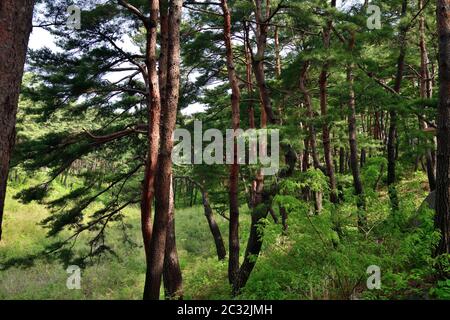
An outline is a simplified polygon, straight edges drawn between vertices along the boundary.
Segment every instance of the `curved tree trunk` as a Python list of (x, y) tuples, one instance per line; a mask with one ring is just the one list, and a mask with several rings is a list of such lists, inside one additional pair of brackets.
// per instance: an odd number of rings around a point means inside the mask
[(34, 5), (34, 0), (1, 0), (0, 7), (0, 241), (2, 234), (2, 225), (7, 183), (10, 160), (15, 141), (15, 134), (16, 116), (20, 89), (24, 68), (29, 37), (32, 29), (32, 20)]
[(247, 244), (244, 260), (239, 270), (239, 273), (233, 284), (233, 295), (237, 295), (240, 291), (246, 284), (255, 265), (263, 244), (263, 235), (260, 226), (262, 220), (266, 218), (268, 213), (268, 209), (264, 206), (259, 206), (253, 210), (251, 217), (251, 226), (250, 233)]
[(210, 230), (213, 236), (217, 252), (218, 260), (224, 260), (226, 256), (226, 250), (220, 230), (218, 225), (214, 217), (213, 212), (208, 200), (208, 196), (207, 192), (202, 191), (202, 200), (203, 202), (205, 215), (207, 219)]
[(202, 184), (194, 180), (190, 177), (182, 176), (184, 177), (177, 177), (175, 178), (184, 179), (190, 181), (198, 187), (201, 193), (202, 197), (202, 202), (204, 209), (204, 213), (206, 218), (212, 235), (214, 240), (219, 261), (225, 259), (226, 255), (226, 250), (222, 235), (219, 227), (214, 217), (213, 211), (209, 202), (208, 194)]

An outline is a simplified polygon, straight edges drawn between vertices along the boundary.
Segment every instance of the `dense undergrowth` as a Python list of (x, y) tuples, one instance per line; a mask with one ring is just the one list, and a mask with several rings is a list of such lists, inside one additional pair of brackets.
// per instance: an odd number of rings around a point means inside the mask
[[(401, 202), (399, 211), (391, 212), (385, 190), (367, 193), (367, 205), (368, 229), (361, 233), (356, 229), (356, 210), (351, 201), (351, 188), (344, 189), (343, 197), (349, 200), (336, 207), (326, 203), (321, 215), (314, 215), (309, 204), (289, 195), (302, 185), (292, 181), (285, 181), (286, 195), (278, 195), (274, 202), (287, 208), (289, 212), (289, 229), (283, 233), (281, 225), (267, 218), (264, 229), (264, 248), (247, 285), (236, 299), (450, 299), (450, 280), (445, 278), (449, 266), (432, 258), (432, 249), (439, 236), (434, 230), (432, 211), (423, 206), (418, 210), (427, 193), (425, 176), (418, 172), (402, 180), (398, 187)], [(9, 189), (6, 211), (4, 238), (0, 244), (0, 299), (141, 299), (145, 266), (140, 234), (138, 206), (127, 208), (123, 213), (123, 220), (110, 223), (105, 234), (104, 251), (93, 257), (87, 257), (91, 249), (88, 243), (91, 231), (81, 234), (76, 240), (55, 253), (45, 254), (53, 245), (71, 236), (71, 230), (66, 230), (54, 237), (47, 237), (47, 231), (40, 222), (50, 214), (47, 208), (35, 202), (25, 205), (12, 198), (21, 189), (22, 181), (15, 181)], [(226, 262), (217, 260), (213, 241), (201, 206), (187, 207), (176, 210), (177, 241), (183, 274), (186, 299), (231, 299)], [(67, 265), (78, 264), (82, 269), (81, 291), (66, 289)], [(372, 265), (379, 266), (381, 273), (381, 289), (367, 290), (367, 268)], [(247, 210), (242, 207), (241, 224), (241, 243), (244, 248), (250, 220)], [(77, 185), (74, 181), (65, 188), (62, 183), (56, 183), (52, 191), (53, 196), (60, 196)], [(367, 183), (376, 176), (369, 163), (363, 173)], [(216, 214), (223, 236), (227, 237), (227, 221)], [(348, 177), (341, 176), (342, 183)], [(314, 179), (315, 183), (320, 183), (320, 179)]]

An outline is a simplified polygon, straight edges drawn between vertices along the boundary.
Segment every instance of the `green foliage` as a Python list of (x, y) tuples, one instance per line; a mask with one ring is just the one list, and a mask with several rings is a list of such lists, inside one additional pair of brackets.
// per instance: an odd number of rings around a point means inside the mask
[(430, 294), (438, 299), (446, 300), (450, 300), (450, 279), (448, 279), (444, 281), (438, 281), (437, 285), (435, 288), (431, 288), (430, 290)]
[[(250, 127), (252, 113), (257, 128), (263, 125), (259, 89), (254, 76), (247, 82), (247, 65), (255, 68), (255, 62), (264, 61), (264, 72), (272, 106), (281, 123), (267, 125), (271, 129), (279, 129), (285, 160), (278, 175), (264, 178), (264, 202), (251, 209), (251, 186), (260, 165), (242, 165), (239, 172), (240, 244), (244, 249), (249, 235), (251, 218), (262, 218), (258, 227), (264, 244), (260, 256), (250, 258), (257, 262), (246, 286), (238, 297), (232, 297), (227, 277), (227, 261), (217, 261), (214, 244), (204, 215), (198, 186), (178, 178), (174, 180), (177, 243), (187, 299), (450, 299), (449, 256), (432, 257), (440, 235), (435, 229), (433, 212), (420, 205), (429, 191), (426, 176), (418, 161), (434, 147), (434, 134), (423, 130), (418, 119), (430, 123), (436, 118), (437, 98), (422, 98), (417, 83), (421, 57), (413, 42), (419, 37), (416, 23), (409, 25), (404, 74), (400, 94), (392, 93), (399, 54), (399, 29), (416, 20), (417, 4), (408, 2), (407, 16), (400, 18), (401, 0), (370, 2), (381, 7), (383, 24), (380, 30), (366, 30), (367, 15), (362, 5), (353, 1), (338, 9), (318, 0), (303, 1), (285, 0), (286, 8), (277, 8), (280, 1), (270, 1), (274, 15), (269, 26), (264, 56), (256, 56), (253, 3), (246, 0), (230, 0), (234, 61), (241, 91), (240, 125), (244, 130)], [(58, 52), (43, 48), (29, 53), (29, 72), (25, 74), (18, 117), (17, 145), (12, 163), (6, 213), (4, 240), (0, 244), (0, 299), (140, 299), (145, 270), (145, 260), (140, 236), (139, 202), (148, 140), (145, 129), (148, 112), (147, 87), (140, 69), (146, 64), (146, 33), (138, 18), (112, 1), (47, 1), (40, 18), (55, 20), (55, 25), (46, 28), (57, 40)], [(204, 131), (211, 128), (223, 130), (231, 127), (230, 90), (223, 41), (223, 21), (213, 3), (196, 4), (199, 10), (186, 9), (182, 24), (180, 112), (193, 105), (203, 105), (205, 112), (177, 115), (177, 126), (192, 131), (194, 120), (202, 120)], [(225, 242), (228, 236), (229, 170), (228, 165), (174, 165), (174, 177), (191, 177), (206, 190)], [(362, 211), (348, 164), (349, 140), (349, 94), (352, 87), (355, 94), (358, 153), (364, 151), (367, 159), (359, 159), (367, 225), (358, 229), (358, 217)], [(386, 135), (389, 129), (390, 112), (397, 113), (396, 178), (395, 187), (399, 200), (399, 210), (392, 211), (388, 197), (394, 186), (387, 187)], [(336, 173), (339, 203), (329, 202), (330, 187), (324, 164), (324, 128), (330, 129), (330, 145)], [(436, 65), (433, 7), (430, 3), (424, 11), (430, 66)], [(83, 266), (83, 290), (65, 291), (65, 267), (70, 264)], [(67, 30), (63, 14), (69, 3), (83, 6), (82, 29), (75, 32)], [(378, 291), (366, 287), (367, 268), (372, 265), (380, 266), (382, 286)], [(311, 115), (305, 106), (305, 94), (298, 89), (300, 72), (307, 61), (309, 65), (304, 81), (311, 98)], [(323, 70), (327, 68), (327, 110), (321, 103), (318, 81)], [(320, 168), (313, 168), (310, 159), (303, 159), (304, 152), (312, 153), (312, 128), (315, 135)], [(254, 62), (246, 61), (246, 28), (248, 24)], [(132, 5), (147, 14), (150, 1), (130, 0)], [(334, 21), (329, 46), (322, 41), (329, 21)], [(281, 53), (282, 73), (278, 74), (275, 61), (276, 54)], [(278, 33), (280, 53), (274, 47), (275, 26)], [(351, 87), (346, 73), (351, 68), (355, 79)], [(270, 207), (275, 213), (275, 220), (266, 215)], [(354, 35), (354, 47), (351, 51), (347, 44)], [(321, 211), (314, 202), (322, 196)], [(287, 222), (278, 217), (287, 214)], [(439, 81), (433, 81), (434, 92)]]

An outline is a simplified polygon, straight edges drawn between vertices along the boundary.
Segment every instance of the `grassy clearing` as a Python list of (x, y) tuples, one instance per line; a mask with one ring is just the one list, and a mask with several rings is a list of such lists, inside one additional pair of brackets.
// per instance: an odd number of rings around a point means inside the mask
[[(45, 207), (36, 203), (22, 204), (11, 198), (16, 190), (10, 189), (7, 199), (3, 239), (0, 245), (0, 299), (141, 299), (145, 270), (144, 257), (139, 224), (139, 209), (136, 207), (125, 210), (126, 238), (122, 223), (113, 222), (106, 232), (107, 244), (115, 254), (107, 254), (88, 262), (82, 269), (82, 279), (81, 290), (68, 290), (66, 286), (67, 274), (65, 270), (69, 264), (76, 263), (77, 254), (81, 254), (88, 249), (86, 242), (88, 234), (81, 235), (72, 249), (74, 254), (61, 257), (46, 256), (42, 254), (45, 247), (70, 235), (70, 231), (65, 231), (53, 239), (46, 236), (47, 230), (39, 223), (50, 214)], [(229, 293), (226, 283), (226, 263), (216, 261), (215, 247), (201, 206), (177, 210), (177, 237), (179, 254), (186, 288), (186, 298), (219, 298)], [(226, 220), (219, 216), (216, 217), (226, 242), (227, 230)], [(225, 289), (211, 292), (213, 287), (217, 289), (218, 282), (225, 285)], [(212, 282), (208, 280), (209, 289), (203, 288), (203, 280), (216, 279)], [(216, 266), (217, 269), (210, 270), (210, 266)]]

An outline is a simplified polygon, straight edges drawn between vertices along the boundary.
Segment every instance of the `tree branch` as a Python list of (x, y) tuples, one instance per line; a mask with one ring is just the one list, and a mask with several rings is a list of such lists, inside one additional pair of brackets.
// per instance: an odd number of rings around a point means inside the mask
[(143, 22), (144, 25), (147, 30), (151, 28), (155, 28), (156, 26), (151, 23), (150, 18), (144, 15), (139, 9), (134, 6), (123, 0), (118, 0), (118, 3), (125, 8)]

